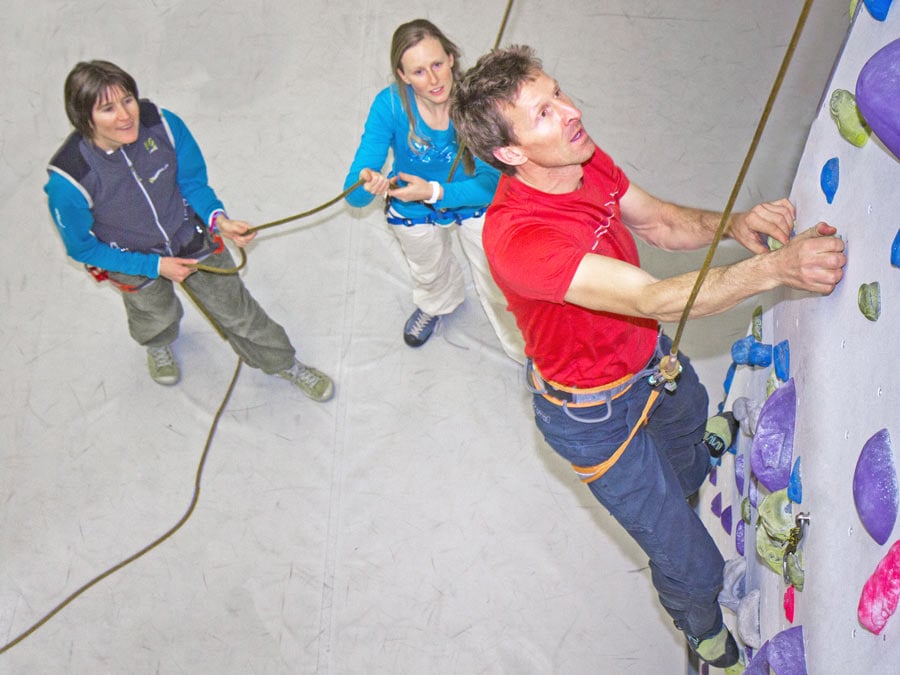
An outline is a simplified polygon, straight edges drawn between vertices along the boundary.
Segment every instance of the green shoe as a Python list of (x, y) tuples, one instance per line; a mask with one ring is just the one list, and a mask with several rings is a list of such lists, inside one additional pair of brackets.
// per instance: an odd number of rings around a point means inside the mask
[(706, 444), (711, 457), (717, 459), (721, 457), (732, 445), (737, 434), (739, 426), (733, 413), (729, 411), (715, 415), (708, 420), (703, 438), (704, 443)]
[(176, 384), (180, 378), (180, 370), (170, 344), (163, 347), (149, 347), (147, 350), (147, 360), (149, 372), (152, 379), (159, 384), (169, 386)]
[(852, 144), (858, 147), (863, 147), (866, 143), (871, 132), (865, 121), (860, 115), (854, 95), (849, 91), (841, 89), (836, 89), (831, 96), (829, 104), (831, 115), (837, 126), (840, 135)]
[(724, 623), (719, 632), (708, 638), (700, 640), (691, 636), (687, 636), (688, 643), (700, 658), (712, 666), (720, 668), (730, 668), (740, 661), (740, 651), (734, 638)]
[(303, 364), (295, 359), (294, 365), (289, 369), (277, 373), (278, 376), (293, 383), (308, 397), (319, 402), (327, 401), (333, 396), (334, 388), (332, 380), (322, 372), (312, 367)]

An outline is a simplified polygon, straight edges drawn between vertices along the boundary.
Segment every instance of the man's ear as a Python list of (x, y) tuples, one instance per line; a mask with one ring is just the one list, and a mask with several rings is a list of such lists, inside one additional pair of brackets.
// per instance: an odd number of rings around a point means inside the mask
[(505, 146), (494, 149), (493, 154), (496, 159), (505, 164), (511, 166), (519, 166), (525, 163), (527, 159), (517, 146)]

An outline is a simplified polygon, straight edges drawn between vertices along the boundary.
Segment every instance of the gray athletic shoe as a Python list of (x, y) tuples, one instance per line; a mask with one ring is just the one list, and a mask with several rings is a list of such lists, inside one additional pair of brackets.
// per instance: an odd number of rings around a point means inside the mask
[(147, 362), (150, 375), (154, 381), (162, 385), (170, 386), (176, 384), (180, 378), (180, 370), (172, 349), (170, 344), (162, 347), (149, 347), (147, 350)]
[(319, 402), (327, 401), (333, 396), (334, 388), (332, 380), (322, 372), (312, 367), (303, 364), (295, 359), (294, 365), (289, 369), (277, 373), (278, 376), (293, 383), (308, 397)]

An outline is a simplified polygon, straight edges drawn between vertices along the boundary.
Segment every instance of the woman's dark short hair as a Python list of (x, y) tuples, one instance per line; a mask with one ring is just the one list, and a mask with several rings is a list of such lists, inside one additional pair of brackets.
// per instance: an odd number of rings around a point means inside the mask
[(88, 62), (78, 62), (67, 77), (64, 88), (64, 98), (67, 117), (78, 132), (86, 138), (91, 138), (93, 134), (92, 114), (95, 103), (106, 97), (108, 90), (118, 88), (138, 98), (137, 84), (132, 76), (115, 64), (100, 60), (93, 60)]

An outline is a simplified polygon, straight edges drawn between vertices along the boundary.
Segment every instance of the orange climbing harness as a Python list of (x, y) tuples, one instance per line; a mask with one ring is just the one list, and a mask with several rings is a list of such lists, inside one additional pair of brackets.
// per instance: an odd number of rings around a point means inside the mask
[[(674, 378), (662, 378), (661, 364), (667, 362), (668, 356), (661, 356), (661, 351), (658, 345), (657, 350), (645, 368), (636, 373), (625, 376), (611, 383), (597, 387), (582, 389), (567, 386), (543, 379), (530, 359), (526, 363), (526, 383), (530, 391), (539, 394), (552, 403), (563, 408), (567, 415), (574, 420), (586, 423), (599, 423), (608, 420), (612, 413), (612, 401), (625, 394), (640, 379), (647, 378), (653, 388), (639, 418), (635, 423), (626, 439), (609, 458), (594, 466), (585, 467), (572, 464), (573, 470), (579, 475), (582, 482), (589, 483), (601, 477), (617, 462), (641, 427), (645, 425), (649, 417), (650, 412), (660, 393), (658, 386), (665, 381), (665, 389), (674, 390)], [(605, 404), (607, 409), (605, 415), (599, 418), (588, 419), (575, 416), (569, 409), (591, 407)]]

